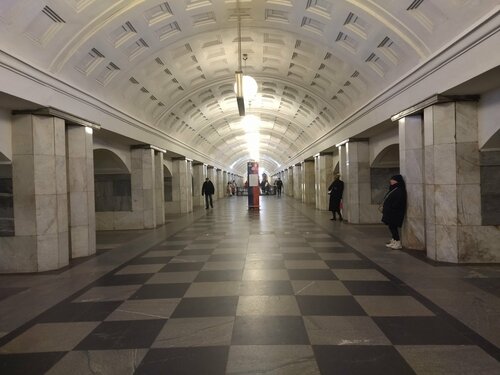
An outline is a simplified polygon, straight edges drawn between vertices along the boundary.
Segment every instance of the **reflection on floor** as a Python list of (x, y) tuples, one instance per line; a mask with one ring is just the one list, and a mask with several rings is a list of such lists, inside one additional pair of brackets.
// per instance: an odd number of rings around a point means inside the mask
[(384, 245), (387, 229), (381, 226), (358, 226), (330, 221), (328, 214), (300, 204), (289, 198), (261, 197), (261, 211), (247, 211), (245, 196), (217, 201), (213, 210), (201, 210), (181, 217), (158, 230), (132, 233), (108, 233), (98, 236), (100, 249), (113, 248), (62, 272), (43, 275), (0, 275), (0, 374), (13, 374), (309, 374), (500, 374), (500, 300), (498, 292), (500, 266), (438, 266), (427, 263), (407, 252), (388, 250)]

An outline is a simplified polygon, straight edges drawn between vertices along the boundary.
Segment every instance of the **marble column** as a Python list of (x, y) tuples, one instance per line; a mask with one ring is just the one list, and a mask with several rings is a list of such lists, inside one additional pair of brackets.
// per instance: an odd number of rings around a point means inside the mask
[(329, 202), (328, 187), (333, 180), (333, 154), (319, 154), (315, 156), (314, 164), (315, 174), (314, 172), (315, 182), (315, 197), (316, 209), (323, 210), (328, 210), (329, 206)]
[(289, 195), (288, 191), (289, 187), (289, 169), (287, 169), (282, 172), (283, 174), (283, 180), (282, 178), (283, 183), (282, 194), (287, 195)]
[(53, 270), (69, 265), (68, 209), (67, 192), (65, 129), (65, 120), (52, 117), (44, 117), (27, 114), (14, 116), (12, 130), (12, 165), (15, 237), (0, 237), (0, 272), (39, 272)]
[(298, 200), (302, 202), (302, 172), (301, 163), (298, 163), (293, 166), (293, 197)]
[(197, 162), (193, 162), (193, 189), (194, 193), (193, 198), (193, 207), (196, 208), (200, 207), (204, 207), (205, 201), (204, 203), (204, 198), (201, 193), (202, 186), (207, 176), (207, 166), (202, 163)]
[(222, 176), (222, 181), (223, 179), (222, 186), (222, 191), (223, 197), (226, 197), (228, 195), (227, 192), (228, 177), (228, 173), (227, 171), (223, 171)]
[(307, 160), (302, 163), (301, 169), (302, 171), (302, 202), (306, 204), (311, 204), (315, 205), (316, 194), (315, 193), (315, 168), (314, 160)]
[(477, 103), (464, 101), (438, 104), (424, 109), (425, 184), (426, 249), (428, 257), (434, 260), (454, 263), (467, 262), (491, 262), (499, 259), (498, 244), (500, 231), (481, 225), (481, 200), (477, 112)]
[[(215, 168), (212, 166), (208, 166), (207, 169), (207, 177), (209, 177), (212, 182), (213, 183), (215, 188), (217, 189), (217, 173), (216, 168)], [(212, 196), (213, 201), (214, 201), (218, 199), (218, 194), (216, 190), (216, 193)], [(200, 187), (200, 191), (201, 193), (201, 189)]]
[(67, 171), (69, 207), (69, 240), (72, 258), (85, 257), (96, 253), (96, 225), (95, 208), (94, 185), (93, 150), (93, 138), (92, 129), (81, 126), (69, 125), (66, 128), (67, 156)]
[(165, 224), (165, 207), (164, 184), (164, 174), (163, 159), (164, 153), (159, 151), (155, 151), (154, 156), (154, 182), (155, 190), (156, 222), (156, 226), (160, 226)]
[(133, 148), (131, 151), (131, 166), (132, 210), (139, 221), (139, 227), (146, 229), (151, 229), (156, 227), (155, 169), (154, 156), (155, 151), (150, 148)]
[(288, 171), (287, 188), (287, 194), (288, 196), (293, 197), (294, 195), (294, 170), (292, 165), (291, 167), (289, 167), (287, 171)]
[(219, 199), (224, 198), (225, 191), (223, 185), (223, 173), (221, 169), (218, 169), (216, 170), (217, 174), (217, 181), (216, 185), (214, 182), (215, 190), (216, 188), (215, 194)]
[(420, 250), (425, 248), (424, 186), (423, 181), (424, 164), (423, 151), (423, 119), (421, 115), (408, 116), (399, 120), (399, 138), (400, 160), (400, 173), (404, 177), (406, 185), (408, 197), (405, 219), (401, 234), (402, 243), (405, 248)]
[(370, 177), (369, 152), (369, 147), (368, 140), (364, 139), (350, 139), (339, 147), (341, 178), (344, 182), (343, 207), (343, 217), (351, 223), (359, 224), (360, 223), (368, 223), (372, 222), (372, 217)]
[(172, 200), (178, 204), (175, 205), (177, 210), (175, 213), (185, 213), (192, 212), (193, 208), (192, 183), (192, 162), (189, 160), (183, 157), (172, 159)]

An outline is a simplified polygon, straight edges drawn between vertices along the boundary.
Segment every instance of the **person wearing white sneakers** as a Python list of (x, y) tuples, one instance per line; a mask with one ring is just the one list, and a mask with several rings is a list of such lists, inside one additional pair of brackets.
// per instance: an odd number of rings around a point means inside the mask
[(400, 238), (398, 228), (402, 226), (406, 208), (407, 196), (405, 183), (401, 175), (395, 175), (391, 177), (390, 182), (389, 190), (386, 194), (383, 201), (382, 222), (388, 226), (392, 236), (391, 241), (385, 245), (392, 249), (401, 249), (402, 247)]

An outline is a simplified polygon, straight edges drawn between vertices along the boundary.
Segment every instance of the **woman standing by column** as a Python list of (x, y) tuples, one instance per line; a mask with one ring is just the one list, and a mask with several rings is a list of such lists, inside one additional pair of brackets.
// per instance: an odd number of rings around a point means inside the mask
[(393, 249), (401, 249), (402, 247), (400, 238), (398, 228), (402, 226), (406, 208), (407, 196), (405, 183), (401, 175), (395, 175), (391, 177), (390, 182), (389, 190), (384, 197), (382, 214), (382, 222), (388, 226), (392, 236), (391, 241), (386, 246)]
[(344, 187), (344, 183), (340, 179), (340, 175), (336, 173), (334, 180), (331, 184), (328, 189), (330, 195), (329, 204), (329, 209), (332, 213), (333, 217), (332, 216), (331, 220), (336, 220), (336, 213), (338, 213), (340, 221), (343, 221), (342, 212), (341, 214), (340, 206), (343, 194)]

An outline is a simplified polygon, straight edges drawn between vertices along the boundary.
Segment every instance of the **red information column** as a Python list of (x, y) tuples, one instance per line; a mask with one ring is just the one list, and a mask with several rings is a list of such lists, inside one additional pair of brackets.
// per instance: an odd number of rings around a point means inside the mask
[(259, 209), (259, 199), (260, 195), (259, 178), (259, 164), (256, 162), (248, 162), (247, 164), (248, 180), (247, 178), (248, 184), (248, 205), (249, 209)]

